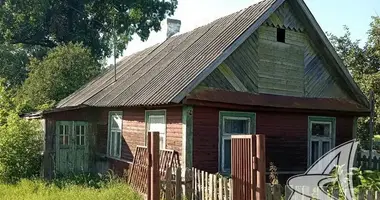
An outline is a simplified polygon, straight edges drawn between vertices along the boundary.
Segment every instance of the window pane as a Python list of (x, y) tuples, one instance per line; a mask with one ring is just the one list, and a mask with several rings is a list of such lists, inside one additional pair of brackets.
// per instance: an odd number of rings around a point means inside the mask
[(81, 134), (84, 135), (85, 131), (84, 129), (85, 127), (84, 126), (80, 126), (81, 130)]
[(236, 134), (244, 134), (249, 133), (249, 123), (248, 119), (224, 119), (224, 131), (225, 133)]
[(122, 116), (118, 114), (112, 114), (111, 119), (111, 128), (113, 129), (117, 129), (121, 130), (122, 124)]
[(64, 126), (62, 125), (60, 125), (59, 130), (59, 134), (62, 135), (64, 134)]
[(165, 133), (165, 119), (164, 115), (151, 115), (153, 116), (149, 116), (149, 131), (157, 131), (161, 133)]
[(319, 123), (313, 122), (312, 125), (312, 135), (317, 136), (331, 137), (330, 136), (330, 132), (331, 124), (327, 123)]
[(319, 141), (312, 141), (311, 156), (311, 164), (315, 162), (319, 157)]
[(69, 136), (67, 135), (65, 135), (64, 145), (68, 145), (69, 143)]
[(63, 126), (65, 127), (65, 134), (68, 135), (70, 134), (69, 126), (67, 125)]
[(80, 126), (75, 126), (75, 131), (77, 136), (79, 136), (81, 134), (80, 130), (81, 132)]
[(114, 156), (115, 154), (115, 144), (116, 146), (115, 141), (115, 132), (111, 132), (111, 144), (110, 142), (111, 146), (111, 155)]
[(120, 156), (120, 151), (121, 145), (120, 140), (121, 142), (121, 136), (120, 132), (117, 132), (116, 135), (116, 143), (115, 152), (115, 156)]
[(223, 157), (224, 162), (223, 169), (227, 171), (231, 169), (231, 140), (229, 139), (224, 139), (224, 159)]
[(164, 135), (160, 134), (159, 140), (160, 138), (159, 145), (160, 149), (165, 149), (165, 140)]
[(85, 136), (81, 136), (81, 145), (85, 145)]
[(324, 141), (322, 144), (322, 154), (323, 154), (327, 153), (330, 149), (330, 142)]

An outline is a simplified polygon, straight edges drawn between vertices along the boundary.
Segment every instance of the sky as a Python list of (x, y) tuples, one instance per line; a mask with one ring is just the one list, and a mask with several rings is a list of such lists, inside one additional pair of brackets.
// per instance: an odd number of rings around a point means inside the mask
[[(304, 0), (321, 27), (322, 27), (323, 31), (331, 33), (335, 35), (340, 36), (344, 34), (343, 25), (347, 25), (350, 29), (353, 39), (360, 40), (362, 45), (366, 41), (368, 28), (371, 21), (371, 16), (380, 16), (380, 0)], [(257, 0), (178, 0), (178, 7), (174, 14), (176, 15), (169, 17), (181, 20), (181, 29), (180, 33), (183, 33), (213, 21), (216, 19), (247, 7), (259, 1)], [(155, 44), (163, 42), (166, 38), (166, 23), (163, 21), (161, 32), (152, 32), (148, 40), (143, 43), (138, 36), (134, 36), (132, 41), (128, 45), (126, 50), (124, 51), (123, 56), (129, 55), (133, 53), (144, 49)], [(111, 64), (113, 59), (108, 59), (108, 63)]]

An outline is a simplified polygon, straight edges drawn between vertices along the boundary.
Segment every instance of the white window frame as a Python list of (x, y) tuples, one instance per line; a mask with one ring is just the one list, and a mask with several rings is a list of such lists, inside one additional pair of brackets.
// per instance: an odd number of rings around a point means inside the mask
[(166, 149), (167, 143), (167, 115), (166, 110), (162, 110), (162, 109), (160, 110), (145, 110), (145, 145), (147, 145), (148, 133), (150, 130), (149, 119), (152, 115), (152, 117), (157, 116), (163, 116), (164, 126), (164, 132), (159, 134), (160, 141), (162, 136), (163, 140), (163, 147), (159, 149)]
[[(120, 159), (121, 157), (122, 144), (123, 132), (123, 112), (121, 111), (110, 111), (108, 117), (108, 130), (107, 149), (107, 156), (114, 158)], [(111, 124), (112, 122), (112, 117), (115, 115), (120, 115), (121, 117), (121, 125), (120, 129), (112, 128)], [(120, 132), (119, 150), (118, 155), (115, 154), (117, 147), (117, 140), (112, 141), (113, 132)]]
[[(330, 150), (335, 146), (336, 128), (336, 118), (332, 117), (326, 117), (310, 116), (308, 122), (308, 166), (312, 165), (312, 155), (313, 151), (312, 146), (312, 142), (318, 142), (318, 155), (319, 159), (323, 154), (323, 142), (329, 142), (330, 145), (329, 150)], [(329, 124), (330, 126), (329, 136), (316, 136), (312, 135), (312, 125), (315, 124)]]
[(230, 169), (226, 169), (224, 168), (225, 164), (225, 157), (224, 159), (225, 151), (225, 143), (226, 139), (231, 141), (231, 136), (234, 135), (240, 135), (245, 133), (226, 133), (224, 132), (225, 122), (226, 119), (239, 120), (247, 120), (248, 122), (248, 129), (246, 134), (250, 134), (251, 132), (255, 134), (256, 132), (255, 127), (256, 121), (256, 117), (255, 113), (247, 112), (222, 111), (219, 114), (219, 146), (219, 171), (222, 173), (230, 173)]

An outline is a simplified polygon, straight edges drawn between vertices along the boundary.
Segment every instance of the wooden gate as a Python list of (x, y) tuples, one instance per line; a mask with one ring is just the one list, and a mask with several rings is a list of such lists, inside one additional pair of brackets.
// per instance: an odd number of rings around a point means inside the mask
[(233, 135), (231, 138), (231, 166), (232, 188), (232, 195), (233, 199), (258, 200), (265, 199), (265, 139), (264, 135)]
[(87, 122), (73, 121), (57, 121), (56, 126), (56, 169), (57, 173), (62, 174), (80, 172), (88, 172), (88, 126)]
[[(136, 149), (134, 159), (130, 171), (128, 182), (131, 186), (134, 189), (141, 193), (147, 194), (148, 192), (147, 182), (148, 174), (149, 157), (148, 148), (145, 146), (138, 146)], [(179, 156), (177, 151), (171, 150), (160, 150), (159, 157), (159, 175), (161, 180), (165, 179), (167, 175), (167, 170), (170, 168), (174, 168), (179, 167)]]

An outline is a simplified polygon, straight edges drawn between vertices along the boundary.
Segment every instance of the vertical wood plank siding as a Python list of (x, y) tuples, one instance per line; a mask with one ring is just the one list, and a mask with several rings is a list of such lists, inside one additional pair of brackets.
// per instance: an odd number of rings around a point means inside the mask
[[(307, 166), (308, 130), (308, 116), (316, 115), (312, 113), (297, 113), (260, 111), (256, 113), (256, 133), (266, 135), (266, 140), (267, 166), (269, 166), (269, 162), (273, 162), (278, 167), (278, 171), (305, 171)], [(218, 172), (218, 127), (218, 120), (219, 112), (228, 110), (228, 108), (215, 108), (196, 106), (193, 111), (194, 114), (193, 119), (194, 123), (193, 126), (193, 167), (213, 173)], [(337, 120), (336, 123), (336, 144), (338, 145), (352, 138), (353, 116), (343, 116), (338, 114), (334, 116)], [(252, 110), (243, 110), (247, 112), (256, 112), (253, 108)], [(331, 114), (325, 116), (332, 116)]]
[(219, 111), (217, 108), (201, 107), (197, 106), (193, 108), (193, 167), (213, 173), (218, 172), (218, 143)]
[[(108, 115), (109, 111), (123, 111), (123, 128), (122, 133), (123, 137), (121, 147), (121, 155), (120, 159), (106, 158), (108, 162), (108, 168), (113, 170), (121, 175), (128, 166), (128, 162), (132, 162), (134, 153), (137, 145), (145, 145), (145, 108), (85, 108), (76, 110), (59, 112), (48, 114), (46, 117), (49, 122), (47, 129), (48, 131), (47, 136), (56, 137), (55, 132), (55, 121), (94, 121), (94, 124), (90, 125), (96, 127), (89, 134), (94, 136), (94, 142), (93, 149), (89, 150), (98, 155), (106, 155), (107, 151), (108, 125)], [(175, 150), (181, 154), (182, 150), (182, 107), (174, 107), (166, 108), (167, 136), (167, 148)], [(51, 150), (53, 155), (55, 150), (55, 139), (52, 139), (47, 145)], [(50, 176), (49, 169), (44, 173), (48, 176)], [(46, 167), (52, 168), (47, 161)], [(95, 163), (100, 157), (95, 157)]]

